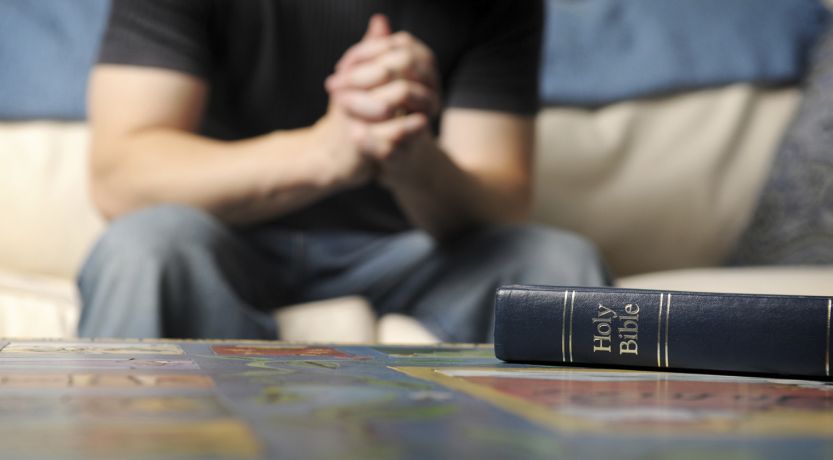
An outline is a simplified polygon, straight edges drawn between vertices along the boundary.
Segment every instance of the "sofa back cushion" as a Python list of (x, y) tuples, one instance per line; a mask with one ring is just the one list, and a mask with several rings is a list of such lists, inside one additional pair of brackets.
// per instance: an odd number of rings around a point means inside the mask
[(85, 115), (85, 96), (89, 70), (95, 60), (99, 41), (105, 26), (109, 9), (109, 0), (8, 0), (0, 2), (0, 89), (0, 119), (10, 120), (43, 119), (83, 119)]
[(794, 84), (804, 76), (810, 48), (825, 30), (831, 14), (819, 0), (619, 0), (548, 0), (541, 92), (544, 102), (561, 105), (596, 106), (653, 95), (719, 86), (740, 82), (754, 82), (760, 84)]
[(589, 237), (598, 244), (615, 274), (624, 275), (677, 268), (720, 265), (750, 219), (779, 142), (801, 99), (798, 89), (762, 89), (744, 83), (727, 87), (609, 105), (602, 109), (552, 108), (543, 111), (538, 120), (535, 215), (538, 221), (574, 230)]

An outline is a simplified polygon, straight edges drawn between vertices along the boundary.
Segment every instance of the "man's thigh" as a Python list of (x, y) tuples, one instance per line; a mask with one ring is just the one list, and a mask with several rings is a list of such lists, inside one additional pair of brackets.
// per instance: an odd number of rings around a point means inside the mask
[(436, 335), (446, 340), (465, 341), (489, 341), (492, 325), (492, 308), (494, 292), (500, 285), (518, 283), (576, 285), (600, 285), (608, 283), (608, 277), (595, 248), (586, 240), (571, 233), (532, 225), (494, 227), (470, 233), (446, 244), (439, 244), (424, 232), (416, 231), (384, 236), (353, 237), (328, 235), (324, 238), (310, 237), (307, 254), (308, 278), (303, 295), (310, 299), (356, 294), (366, 296), (378, 314), (402, 313), (411, 315), (418, 319)]
[(347, 231), (333, 232), (307, 232), (302, 243), (304, 250), (301, 301), (314, 301), (342, 296), (359, 295), (363, 296), (377, 307), (385, 292), (392, 291), (422, 263), (430, 258), (436, 246), (431, 237), (419, 230), (393, 234)]
[(245, 331), (245, 327), (233, 328), (234, 318), (241, 324), (264, 322), (259, 319), (249, 320), (294, 301), (292, 286), (295, 269), (292, 234), (269, 227), (235, 229), (196, 209), (181, 206), (165, 205), (141, 210), (114, 221), (97, 242), (79, 277), (79, 285), (84, 305), (80, 331), (84, 335), (197, 337), (206, 336), (220, 337)]

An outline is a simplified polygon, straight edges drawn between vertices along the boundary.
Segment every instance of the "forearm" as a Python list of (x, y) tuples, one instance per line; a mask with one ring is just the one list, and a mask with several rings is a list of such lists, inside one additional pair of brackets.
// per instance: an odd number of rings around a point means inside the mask
[(106, 216), (113, 217), (146, 206), (163, 203), (179, 203), (201, 208), (231, 223), (250, 223), (284, 214), (317, 200), (344, 186), (344, 179), (328, 173), (328, 162), (323, 160), (325, 153), (314, 139), (314, 128), (274, 133), (243, 141), (223, 142), (178, 130), (160, 128), (143, 130), (109, 143), (101, 142), (94, 143), (94, 149), (114, 149), (118, 151), (101, 157), (118, 161), (94, 161), (92, 187), (95, 200)]
[[(440, 78), (433, 52), (420, 40), (406, 32), (392, 33), (385, 17), (373, 17), (364, 38), (347, 52), (336, 66), (336, 73), (327, 79), (326, 86), (335, 103), (349, 114), (353, 128), (352, 140), (363, 154), (375, 160), (380, 168), (379, 180), (391, 190), (412, 222), (441, 240), (472, 227), (518, 221), (527, 218), (530, 206), (530, 157), (534, 126), (530, 118), (504, 112), (457, 108), (442, 110), (439, 95)], [(428, 129), (429, 121), (441, 115), (442, 147)]]
[(471, 228), (485, 225), (510, 223), (524, 220), (529, 216), (531, 197), (531, 188), (523, 173), (513, 178), (504, 171), (491, 172), (486, 168), (476, 171), (464, 167), (443, 149), (432, 136), (426, 134), (413, 140), (407, 153), (418, 155), (419, 161), (403, 163), (389, 162), (383, 171), (387, 178), (384, 182), (393, 193), (400, 205), (413, 223), (439, 239), (450, 237)]

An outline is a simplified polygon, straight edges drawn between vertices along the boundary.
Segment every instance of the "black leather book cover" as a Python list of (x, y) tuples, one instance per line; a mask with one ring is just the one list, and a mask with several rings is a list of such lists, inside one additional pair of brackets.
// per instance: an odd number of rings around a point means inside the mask
[(761, 374), (831, 379), (831, 314), (833, 299), (826, 297), (707, 293), (609, 288), (550, 287), (517, 285), (499, 288), (495, 302), (495, 354), (504, 361), (602, 365), (606, 366)]

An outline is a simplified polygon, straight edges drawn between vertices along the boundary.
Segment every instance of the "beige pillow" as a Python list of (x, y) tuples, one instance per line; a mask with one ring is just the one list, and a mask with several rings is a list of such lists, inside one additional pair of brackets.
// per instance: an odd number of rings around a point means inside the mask
[(802, 295), (833, 296), (833, 267), (825, 266), (768, 266), (770, 267), (712, 268), (674, 270), (655, 273), (644, 274), (618, 279), (616, 284), (620, 287), (630, 288), (706, 292), (743, 293), (785, 295)]
[(795, 89), (760, 89), (744, 83), (727, 87), (687, 93), (666, 97), (620, 103), (595, 110), (560, 108), (544, 110), (538, 120), (535, 215), (538, 221), (574, 230), (596, 241), (617, 276), (693, 266), (712, 266), (720, 263), (750, 218), (780, 139), (799, 103), (800, 93)]
[(73, 277), (92, 241), (103, 226), (91, 203), (86, 188), (88, 131), (84, 123), (28, 122), (23, 123), (0, 123), (0, 239), (0, 269), (12, 270), (66, 278)]
[(26, 275), (0, 270), (0, 338), (59, 338), (73, 337), (79, 314), (77, 293), (73, 281), (63, 278), (54, 278), (42, 276)]

